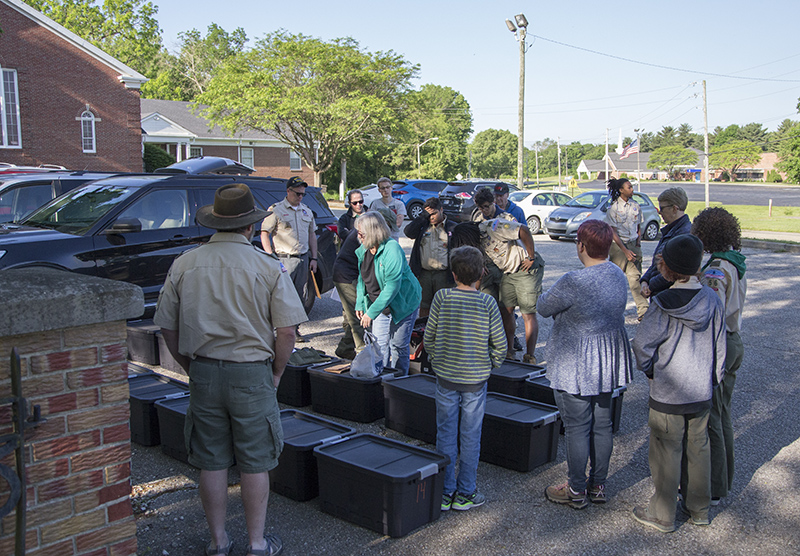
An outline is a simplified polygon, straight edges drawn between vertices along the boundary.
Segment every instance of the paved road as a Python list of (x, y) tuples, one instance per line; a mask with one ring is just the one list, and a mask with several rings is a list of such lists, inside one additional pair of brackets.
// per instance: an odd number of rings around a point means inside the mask
[[(800, 355), (800, 312), (796, 293), (799, 287), (800, 254), (765, 251), (747, 247), (749, 288), (744, 317), (745, 358), (737, 380), (733, 411), (737, 446), (737, 467), (732, 494), (711, 512), (711, 527), (696, 528), (679, 517), (677, 532), (666, 536), (637, 524), (629, 515), (633, 505), (646, 501), (653, 490), (647, 460), (647, 383), (640, 374), (624, 396), (621, 428), (616, 437), (608, 486), (610, 503), (577, 511), (547, 502), (542, 495), (546, 486), (563, 481), (566, 476), (564, 442), (560, 444), (556, 460), (525, 474), (482, 463), (478, 469), (479, 485), (489, 500), (484, 507), (463, 513), (453, 511), (401, 539), (391, 539), (320, 512), (317, 499), (302, 504), (277, 495), (271, 496), (268, 518), (269, 530), (284, 538), (287, 555), (399, 555), (418, 554), (531, 555), (599, 555), (706, 554), (745, 555), (800, 554), (800, 529), (796, 526), (800, 508), (800, 419), (796, 419), (800, 400), (797, 359)], [(196, 489), (172, 491), (149, 501), (147, 513), (137, 515), (139, 555), (201, 554), (208, 537)], [(156, 448), (133, 447), (133, 485), (169, 478), (196, 487), (197, 471), (164, 455)], [(315, 303), (310, 322), (301, 329), (312, 345), (331, 354), (341, 334), (341, 312), (339, 304), (326, 297)], [(543, 287), (550, 286), (565, 272), (579, 267), (574, 243), (553, 241), (538, 235), (536, 243), (547, 263)], [(228, 527), (240, 551), (246, 543), (238, 486), (233, 486)], [(369, 425), (346, 423), (362, 431), (373, 432), (418, 445), (424, 444), (387, 429), (381, 419)], [(542, 358), (553, 320), (540, 318), (541, 330), (537, 354)], [(625, 319), (630, 337), (636, 334), (635, 307), (630, 299)], [(656, 242), (644, 242), (645, 256), (649, 259)], [(238, 480), (232, 472), (232, 485)]]

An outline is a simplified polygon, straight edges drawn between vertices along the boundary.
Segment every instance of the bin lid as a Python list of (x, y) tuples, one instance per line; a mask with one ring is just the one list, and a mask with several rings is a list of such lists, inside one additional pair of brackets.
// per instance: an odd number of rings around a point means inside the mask
[(449, 461), (448, 457), (442, 454), (368, 433), (361, 433), (333, 443), (323, 444), (313, 449), (318, 458), (334, 460), (367, 474), (377, 476), (395, 482), (406, 482), (418, 479), (423, 479), (444, 469)]
[(153, 401), (177, 394), (181, 394), (190, 390), (188, 385), (165, 376), (154, 373), (133, 376), (129, 376), (128, 380), (129, 384), (131, 398), (148, 401)]
[(526, 381), (535, 384), (543, 386), (550, 389), (551, 385), (550, 381), (545, 374), (542, 375), (529, 377)]
[(391, 390), (401, 390), (422, 395), (428, 397), (435, 397), (436, 389), (436, 378), (430, 375), (418, 374), (388, 379), (383, 382), (384, 386), (384, 391)]
[(493, 378), (497, 378), (515, 381), (523, 381), (533, 374), (541, 374), (546, 368), (539, 366), (506, 359), (499, 368), (492, 369), (491, 374)]
[(502, 394), (490, 392), (487, 395), (485, 414), (488, 417), (498, 418), (519, 423), (534, 424), (546, 424), (554, 421), (559, 415), (558, 409), (549, 405)]
[(190, 401), (190, 396), (188, 391), (179, 394), (175, 397), (166, 398), (158, 400), (155, 403), (157, 409), (160, 407), (173, 412), (186, 414)]
[(310, 449), (320, 444), (354, 434), (355, 429), (296, 410), (288, 409), (280, 412), (285, 444), (299, 448)]
[(382, 381), (387, 378), (395, 376), (398, 372), (397, 370), (389, 367), (385, 367), (381, 375), (371, 378), (354, 377), (350, 373), (350, 371), (339, 373), (327, 372), (324, 368), (335, 363), (331, 362), (311, 366), (306, 370), (311, 374), (319, 377), (326, 376), (332, 380), (355, 381), (365, 383), (377, 383)]

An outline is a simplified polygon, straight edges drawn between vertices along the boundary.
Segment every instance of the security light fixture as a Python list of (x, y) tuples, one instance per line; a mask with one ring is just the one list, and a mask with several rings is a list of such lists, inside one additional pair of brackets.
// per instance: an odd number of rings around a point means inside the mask
[(508, 28), (512, 33), (515, 33), (517, 29), (513, 22), (511, 20), (507, 19), (505, 21)]
[(515, 20), (518, 27), (523, 28), (527, 28), (528, 24), (528, 22), (524, 14), (519, 14), (515, 16)]

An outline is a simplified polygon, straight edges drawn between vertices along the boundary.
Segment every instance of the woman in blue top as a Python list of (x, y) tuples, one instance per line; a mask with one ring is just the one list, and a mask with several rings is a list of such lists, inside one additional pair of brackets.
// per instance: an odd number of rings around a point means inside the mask
[(403, 249), (396, 240), (392, 239), (385, 218), (381, 213), (371, 211), (358, 218), (355, 223), (361, 245), (356, 251), (359, 270), (356, 305), (356, 314), (364, 328), (372, 327), (384, 359), (384, 366), (394, 368), (406, 375), (409, 369), (409, 349), (411, 336), (421, 300), (421, 286), (408, 265)]
[[(602, 503), (606, 502), (605, 485), (613, 444), (611, 406), (613, 390), (630, 382), (634, 366), (624, 322), (628, 284), (625, 275), (615, 264), (607, 260), (613, 237), (611, 226), (599, 220), (588, 220), (579, 227), (577, 234), (577, 251), (584, 268), (564, 274), (537, 302), (540, 316), (555, 318), (547, 346), (547, 376), (555, 393), (555, 398), (565, 426), (569, 482), (546, 488), (546, 497), (551, 501), (580, 509), (588, 505), (588, 501)], [(588, 481), (586, 475), (587, 460), (591, 463)]]

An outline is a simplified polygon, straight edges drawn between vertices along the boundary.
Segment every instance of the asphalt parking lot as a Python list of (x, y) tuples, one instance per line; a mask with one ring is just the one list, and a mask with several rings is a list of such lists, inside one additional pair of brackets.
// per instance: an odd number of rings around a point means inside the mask
[[(440, 519), (395, 540), (322, 513), (317, 500), (300, 503), (273, 493), (268, 510), (268, 530), (283, 538), (286, 555), (356, 555), (461, 554), (491, 555), (564, 554), (800, 554), (800, 419), (796, 418), (800, 400), (797, 359), (800, 351), (800, 313), (796, 293), (800, 287), (800, 253), (744, 247), (748, 268), (748, 291), (742, 336), (746, 352), (733, 397), (737, 458), (733, 492), (711, 514), (711, 526), (703, 528), (691, 525), (679, 514), (676, 533), (665, 535), (636, 523), (629, 514), (634, 505), (646, 502), (653, 490), (648, 468), (647, 383), (642, 374), (636, 377), (624, 397), (620, 432), (616, 436), (608, 483), (609, 503), (579, 511), (547, 502), (543, 495), (546, 486), (564, 481), (567, 472), (562, 441), (555, 461), (524, 474), (481, 462), (478, 473), (479, 488), (488, 497), (485, 506), (466, 512), (446, 512)], [(196, 488), (197, 470), (162, 454), (158, 447), (146, 448), (133, 444), (132, 468), (140, 555), (169, 555), (202, 554), (209, 537)], [(310, 322), (300, 328), (313, 347), (332, 353), (341, 334), (341, 309), (337, 302), (326, 296), (315, 303)], [(553, 241), (538, 235), (535, 243), (547, 262), (543, 287), (548, 288), (563, 273), (580, 267), (573, 243)], [(228, 529), (235, 541), (233, 554), (242, 555), (247, 543), (236, 472), (231, 471)], [(322, 415), (327, 419), (427, 448), (431, 446), (384, 428), (382, 419), (366, 426)], [(537, 356), (542, 359), (552, 320), (541, 318)], [(636, 335), (635, 308), (630, 297), (625, 317), (630, 338)], [(656, 242), (644, 242), (645, 260), (649, 261)]]

